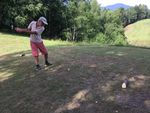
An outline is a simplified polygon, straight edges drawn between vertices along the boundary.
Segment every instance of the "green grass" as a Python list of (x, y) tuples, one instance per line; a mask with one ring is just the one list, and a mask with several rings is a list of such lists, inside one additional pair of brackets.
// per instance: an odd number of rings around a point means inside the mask
[[(30, 43), (29, 38), (30, 37), (17, 35), (13, 34), (15, 35), (0, 32), (0, 46), (1, 44), (0, 52), (0, 56), (7, 54), (18, 52), (22, 52), (25, 51), (30, 50)], [(67, 46), (92, 46), (99, 45), (99, 44), (95, 42), (96, 43), (91, 42), (93, 43), (87, 42), (81, 42), (75, 43), (77, 42), (72, 42), (57, 40), (44, 40), (44, 44), (48, 47), (52, 47)]]
[(128, 40), (129, 44), (136, 46), (149, 47), (150, 47), (150, 19), (144, 19), (146, 20), (142, 20), (130, 25), (125, 28), (125, 34)]
[[(0, 32), (0, 46), (1, 44), (0, 52), (0, 56), (3, 55), (12, 53), (25, 51), (30, 50), (30, 44), (29, 37), (24, 36), (14, 35), (3, 33)], [(69, 46), (74, 45), (74, 43), (65, 41), (57, 40), (58, 41), (50, 40), (52, 41), (46, 40), (44, 40), (45, 45), (48, 46)]]
[(4, 34), (5, 33), (0, 33), (0, 44), (1, 46), (0, 51), (0, 55), (2, 55), (16, 52), (25, 51), (30, 49), (29, 45), (29, 41), (27, 40), (30, 40), (26, 37), (14, 35)]

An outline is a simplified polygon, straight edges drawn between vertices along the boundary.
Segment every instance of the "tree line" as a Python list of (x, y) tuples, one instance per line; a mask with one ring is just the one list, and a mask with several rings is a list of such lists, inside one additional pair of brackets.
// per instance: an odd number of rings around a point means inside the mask
[(140, 20), (143, 19), (150, 18), (150, 11), (147, 7), (146, 5), (141, 5), (129, 8), (130, 9), (125, 9), (121, 8), (114, 11), (108, 10), (101, 7), (97, 2), (97, 0), (1, 0), (0, 3), (0, 29), (10, 29), (12, 25), (14, 26), (23, 27), (27, 27), (27, 26), (32, 20), (36, 20), (41, 16), (45, 16), (47, 19), (49, 24), (45, 27), (48, 29), (43, 33), (51, 39), (59, 39), (73, 41), (96, 41), (102, 43), (111, 43), (122, 44), (126, 43), (125, 40), (124, 31), (124, 27), (130, 24)]

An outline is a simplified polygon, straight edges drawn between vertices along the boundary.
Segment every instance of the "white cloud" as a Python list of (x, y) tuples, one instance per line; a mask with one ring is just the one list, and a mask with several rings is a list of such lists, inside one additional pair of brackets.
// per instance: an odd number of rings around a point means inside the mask
[(121, 3), (126, 4), (132, 6), (139, 5), (140, 4), (144, 4), (148, 6), (150, 10), (150, 0), (97, 0), (99, 4), (103, 5), (101, 6), (113, 5), (111, 4)]

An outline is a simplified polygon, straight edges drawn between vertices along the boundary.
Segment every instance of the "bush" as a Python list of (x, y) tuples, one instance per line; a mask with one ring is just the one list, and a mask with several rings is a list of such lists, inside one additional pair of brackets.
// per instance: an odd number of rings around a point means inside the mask
[(98, 33), (95, 38), (94, 38), (96, 42), (103, 44), (106, 44), (107, 42), (107, 37), (102, 33)]
[(95, 41), (101, 44), (108, 44), (113, 45), (117, 45), (121, 46), (129, 44), (127, 42), (127, 41), (124, 36), (120, 34), (121, 35), (116, 34), (116, 32), (114, 31), (111, 36), (114, 36), (112, 37), (106, 36), (106, 35), (102, 33), (98, 33), (94, 39), (93, 42)]
[(119, 34), (116, 38), (116, 39), (113, 43), (113, 45), (122, 46), (128, 45), (128, 43), (126, 39), (120, 35)]

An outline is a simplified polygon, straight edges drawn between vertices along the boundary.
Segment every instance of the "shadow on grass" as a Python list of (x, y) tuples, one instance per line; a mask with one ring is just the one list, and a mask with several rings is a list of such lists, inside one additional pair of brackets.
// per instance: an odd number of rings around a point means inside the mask
[[(25, 51), (26, 56), (22, 57), (19, 55), (22, 53), (16, 53), (3, 56), (0, 57), (0, 82), (0, 112), (3, 113), (113, 113), (117, 112), (126, 113), (148, 113), (149, 109), (150, 97), (149, 99), (150, 91), (149, 93), (150, 88), (148, 84), (149, 82), (149, 63), (148, 59), (150, 56), (147, 51), (143, 54), (148, 55), (146, 61), (140, 60), (141, 56), (133, 57), (130, 54), (135, 51), (135, 49), (131, 51), (127, 48), (125, 49), (113, 47), (108, 48), (100, 47), (79, 47), (49, 47), (49, 59), (54, 65), (47, 70), (35, 71), (32, 57), (29, 51)], [(123, 90), (121, 87), (122, 82), (126, 78), (130, 80), (130, 85), (128, 88)], [(118, 53), (126, 53), (122, 55), (118, 55)], [(43, 63), (42, 58), (40, 58), (41, 64)], [(138, 52), (142, 52), (139, 49)]]

